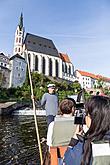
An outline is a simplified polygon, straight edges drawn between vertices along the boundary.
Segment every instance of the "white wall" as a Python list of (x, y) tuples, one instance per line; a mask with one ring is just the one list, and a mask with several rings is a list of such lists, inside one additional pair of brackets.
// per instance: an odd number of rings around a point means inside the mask
[(12, 70), (11, 68), (10, 83), (10, 87), (13, 87), (22, 86), (23, 82), (24, 83), (26, 76), (26, 68), (27, 64), (26, 63), (23, 59), (15, 57), (14, 59), (10, 61), (11, 65)]

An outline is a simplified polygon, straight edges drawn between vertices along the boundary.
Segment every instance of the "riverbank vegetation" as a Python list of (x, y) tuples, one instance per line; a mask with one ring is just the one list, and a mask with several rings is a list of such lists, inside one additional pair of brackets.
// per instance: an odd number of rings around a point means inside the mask
[[(54, 77), (47, 77), (41, 74), (36, 73), (38, 72), (33, 72), (32, 74), (31, 72), (32, 78), (32, 80), (34, 92), (35, 100), (40, 100), (42, 96), (47, 90), (47, 85), (50, 83), (54, 83), (56, 86), (58, 90), (57, 92), (59, 97), (59, 100), (61, 100), (69, 95), (74, 95), (79, 93), (82, 89), (81, 90), (81, 85), (77, 82), (79, 81), (72, 82), (64, 80)], [(23, 101), (30, 102), (31, 100), (30, 84), (28, 76), (28, 72), (27, 71), (26, 79), (22, 87), (12, 88), (14, 87), (6, 89), (1, 87), (2, 82), (1, 84), (0, 82), (0, 102), (11, 101)], [(108, 95), (110, 95), (110, 90), (107, 89), (109, 88), (103, 88), (104, 93)], [(101, 79), (98, 84), (102, 89), (102, 87), (103, 82)], [(85, 96), (86, 98), (90, 96), (89, 95), (85, 90)], [(96, 88), (95, 86), (94, 88)]]
[[(77, 81), (73, 82), (66, 81), (58, 78), (47, 77), (41, 74), (36, 73), (38, 72), (33, 72), (32, 75), (32, 80), (34, 92), (34, 95), (36, 100), (40, 100), (42, 96), (47, 90), (47, 85), (50, 83), (54, 83), (56, 86), (58, 90), (57, 92), (60, 100), (68, 96), (68, 95), (72, 95), (76, 94), (81, 90), (81, 86), (80, 85)], [(12, 88), (5, 89), (5, 88), (0, 87), (0, 102), (9, 101), (30, 101), (31, 97), (30, 89), (30, 85), (28, 75), (28, 73), (27, 73), (25, 82), (24, 83), (22, 87)]]

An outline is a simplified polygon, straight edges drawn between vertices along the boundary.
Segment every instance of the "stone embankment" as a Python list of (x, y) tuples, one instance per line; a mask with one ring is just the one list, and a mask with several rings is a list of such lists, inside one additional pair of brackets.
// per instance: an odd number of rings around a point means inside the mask
[(19, 109), (24, 107), (29, 106), (29, 103), (19, 102), (7, 102), (5, 103), (0, 103), (0, 115), (4, 115), (3, 116), (7, 115), (11, 115), (14, 110)]

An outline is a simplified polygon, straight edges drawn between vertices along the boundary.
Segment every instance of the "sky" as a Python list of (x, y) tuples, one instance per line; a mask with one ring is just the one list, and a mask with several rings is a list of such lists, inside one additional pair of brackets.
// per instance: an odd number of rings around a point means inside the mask
[(25, 32), (31, 33), (40, 36), (45, 37), (52, 40), (59, 52), (66, 53), (68, 54), (75, 68), (81, 70), (96, 74), (99, 74), (110, 78), (110, 68), (109, 70), (110, 64), (110, 0), (0, 0), (0, 52), (12, 55), (13, 50), (14, 36), (16, 28), (19, 22), (19, 18), (22, 11), (23, 15), (24, 22)]

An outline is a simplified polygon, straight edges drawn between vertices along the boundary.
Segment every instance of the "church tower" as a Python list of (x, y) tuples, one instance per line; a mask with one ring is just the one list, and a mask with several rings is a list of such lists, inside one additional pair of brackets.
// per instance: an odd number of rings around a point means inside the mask
[(23, 15), (22, 12), (19, 20), (19, 23), (16, 29), (15, 36), (14, 47), (13, 51), (13, 55), (18, 54), (20, 54), (21, 55), (23, 50), (23, 46), (24, 34), (23, 19)]

